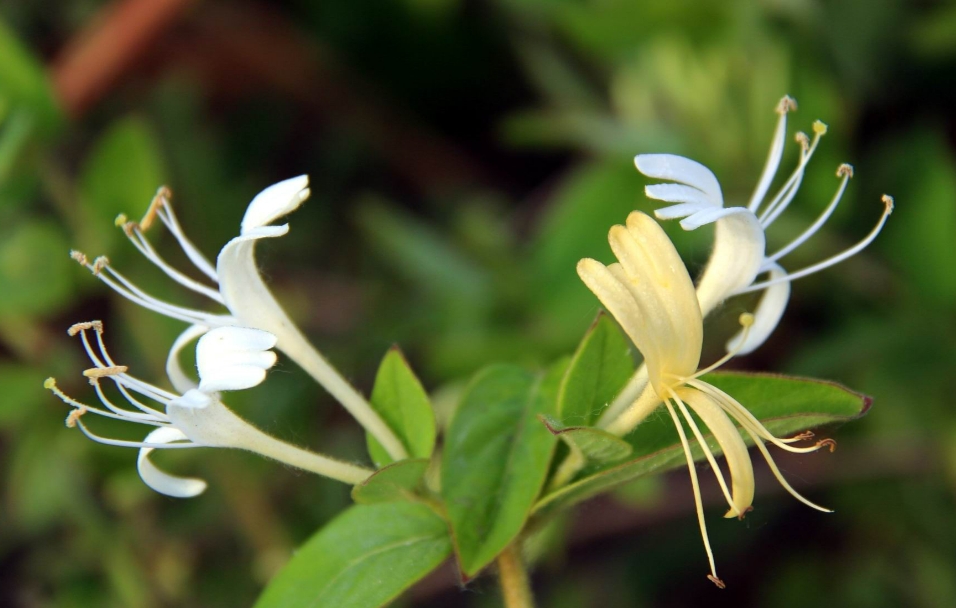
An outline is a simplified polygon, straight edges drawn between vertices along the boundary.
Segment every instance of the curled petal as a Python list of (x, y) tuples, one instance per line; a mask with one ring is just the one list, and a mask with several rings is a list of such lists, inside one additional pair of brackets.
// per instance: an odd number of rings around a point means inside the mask
[(649, 185), (645, 187), (645, 193), (648, 198), (674, 203), (691, 203), (699, 206), (703, 208), (715, 206), (709, 197), (702, 191), (697, 188), (681, 184), (671, 183)]
[[(158, 469), (149, 458), (150, 453), (157, 448), (149, 447), (140, 448), (137, 464), (138, 470), (142, 479), (150, 488), (162, 494), (179, 498), (187, 498), (194, 497), (202, 493), (207, 488), (207, 483), (201, 479), (177, 477), (168, 474)], [(156, 444), (164, 444), (188, 440), (187, 436), (178, 429), (171, 427), (161, 427), (148, 434), (143, 443)]]
[(186, 374), (181, 365), (179, 358), (181, 351), (189, 344), (201, 336), (209, 330), (208, 326), (198, 325), (192, 325), (183, 332), (177, 338), (172, 346), (166, 362), (166, 371), (171, 383), (177, 392), (181, 394), (197, 387), (196, 383)]
[(200, 338), (197, 347), (197, 363), (200, 379), (199, 390), (208, 393), (224, 390), (242, 390), (258, 385), (265, 379), (266, 371), (276, 363), (276, 354), (270, 350), (276, 345), (276, 337), (269, 332), (245, 327), (219, 327), (208, 332)]
[(719, 207), (723, 206), (723, 199), (719, 183), (713, 173), (706, 166), (687, 158), (670, 154), (643, 154), (635, 156), (635, 165), (640, 172), (649, 177), (677, 182), (700, 190), (711, 204)]
[[(727, 342), (726, 347), (727, 351), (731, 352), (737, 349), (737, 354), (746, 355), (760, 347), (775, 329), (781, 319), (789, 300), (791, 287), (789, 281), (782, 281), (767, 287), (754, 313), (754, 322), (747, 333), (746, 341), (740, 344), (744, 334), (742, 330)], [(770, 267), (769, 281), (785, 276), (786, 272), (781, 266), (774, 264)]]
[(747, 210), (739, 207), (730, 209), (737, 211), (716, 221), (714, 246), (709, 262), (698, 282), (697, 295), (702, 313), (706, 316), (728, 297), (752, 283), (756, 277), (764, 258), (766, 243), (764, 233), (755, 215)]
[(249, 205), (241, 223), (241, 233), (246, 234), (250, 231), (271, 224), (274, 220), (287, 214), (294, 210), (306, 200), (310, 193), (308, 187), (308, 176), (303, 175), (274, 184), (258, 194)]
[(708, 395), (695, 389), (685, 387), (678, 390), (678, 394), (683, 401), (689, 405), (705, 424), (719, 444), (728, 464), (731, 473), (733, 508), (724, 516), (728, 517), (741, 516), (749, 511), (753, 501), (755, 484), (751, 460), (745, 444), (737, 428), (727, 415)]

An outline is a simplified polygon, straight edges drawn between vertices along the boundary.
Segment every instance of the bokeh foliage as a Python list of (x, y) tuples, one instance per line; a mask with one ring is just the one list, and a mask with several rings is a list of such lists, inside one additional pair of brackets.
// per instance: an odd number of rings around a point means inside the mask
[[(138, 480), (131, 451), (95, 445), (61, 426), (65, 408), (39, 388), (44, 377), (55, 374), (66, 389), (87, 398), (80, 348), (62, 332), (72, 322), (102, 317), (113, 352), (144, 379), (160, 381), (165, 351), (180, 327), (114, 298), (67, 257), (70, 247), (105, 255), (148, 288), (168, 287), (112, 226), (117, 212), (139, 217), (159, 183), (168, 183), (186, 229), (210, 256), (234, 233), (246, 203), (264, 185), (299, 173), (311, 174), (313, 198), (291, 218), (291, 234), (263, 249), (262, 262), (282, 303), (346, 375), (367, 393), (386, 349), (399, 342), (441, 413), (455, 403), (469, 377), (489, 360), (543, 367), (572, 352), (598, 307), (572, 271), (580, 256), (607, 259), (606, 230), (633, 209), (650, 209), (630, 159), (636, 152), (665, 151), (689, 155), (713, 168), (731, 202), (748, 196), (763, 163), (780, 95), (790, 93), (801, 103), (792, 124), (806, 131), (816, 117), (831, 125), (795, 204), (770, 235), (780, 245), (810, 222), (832, 196), (838, 162), (853, 162), (857, 174), (828, 228), (787, 262), (796, 269), (856, 241), (876, 219), (883, 191), (896, 195), (898, 209), (873, 249), (837, 268), (797, 283), (785, 322), (767, 345), (739, 365), (836, 379), (876, 397), (868, 418), (838, 431), (838, 453), (788, 461), (793, 473), (814, 478), (813, 498), (837, 509), (823, 517), (778, 494), (760, 496), (749, 526), (720, 521), (711, 532), (729, 588), (718, 599), (748, 605), (942, 606), (955, 604), (956, 418), (950, 405), (956, 366), (956, 158), (954, 148), (956, 93), (956, 11), (945, 3), (869, 2), (657, 2), (558, 0), (373, 0), (317, 3), (297, 0), (269, 5), (206, 3), (187, 11), (89, 110), (77, 115), (58, 97), (54, 66), (69, 51), (68, 40), (94, 23), (107, 2), (73, 2), (68, 10), (50, 10), (45, 2), (3, 5), (0, 33), (0, 496), (0, 603), (27, 606), (248, 606), (291, 549), (349, 503), (349, 489), (287, 470), (249, 455), (216, 451), (159, 455), (172, 470), (197, 473), (212, 481), (204, 498), (181, 502), (154, 495)], [(716, 598), (700, 574), (700, 548), (689, 500), (671, 503), (669, 490), (688, 481), (683, 473), (615, 494), (631, 518), (614, 533), (589, 534), (588, 520), (607, 517), (608, 501), (583, 506), (578, 516), (542, 531), (537, 586), (545, 606), (691, 605)], [(362, 460), (363, 436), (335, 404), (287, 361), (262, 387), (232, 400), (238, 411), (277, 435), (346, 458)], [(459, 595), (448, 579), (409, 594), (404, 605), (495, 605), (494, 592)], [(751, 301), (741, 297), (708, 323), (713, 356)], [(708, 239), (668, 227), (693, 270), (707, 258)], [(299, 41), (279, 52), (275, 39)]]

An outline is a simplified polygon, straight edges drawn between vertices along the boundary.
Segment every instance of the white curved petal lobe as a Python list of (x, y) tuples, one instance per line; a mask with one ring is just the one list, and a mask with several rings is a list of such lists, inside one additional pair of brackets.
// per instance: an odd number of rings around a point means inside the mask
[[(739, 355), (745, 355), (751, 353), (763, 344), (779, 323), (788, 303), (791, 289), (789, 281), (782, 281), (766, 288), (754, 312), (754, 322), (747, 333), (746, 341), (741, 343), (744, 334), (742, 330), (727, 342), (726, 347), (727, 351), (732, 353), (736, 348)], [(769, 280), (775, 279), (785, 276), (786, 272), (781, 266), (774, 264), (769, 269), (770, 273)]]
[(197, 347), (197, 363), (200, 379), (199, 390), (208, 393), (225, 390), (243, 390), (257, 385), (265, 379), (266, 371), (276, 363), (276, 354), (270, 350), (276, 345), (276, 337), (271, 333), (257, 329), (242, 327), (219, 327), (208, 332), (200, 338)]
[(293, 211), (307, 199), (310, 193), (308, 188), (309, 180), (306, 174), (274, 184), (258, 194), (249, 205), (241, 223), (241, 233), (245, 234), (251, 230), (268, 225), (276, 219)]
[(709, 261), (699, 281), (697, 288), (697, 295), (703, 315), (707, 315), (722, 302), (737, 291), (752, 284), (764, 260), (766, 243), (764, 233), (755, 215), (743, 208), (736, 208), (738, 212), (725, 216), (716, 222), (714, 247)]
[(666, 183), (664, 184), (655, 184), (645, 186), (645, 194), (650, 198), (667, 202), (676, 203), (693, 203), (700, 206), (707, 207), (713, 207), (713, 203), (704, 192), (694, 187), (673, 183)]
[(716, 206), (723, 206), (723, 199), (719, 183), (714, 175), (706, 166), (687, 158), (670, 154), (644, 154), (635, 156), (635, 165), (640, 172), (649, 177), (672, 181), (692, 187), (702, 191), (710, 203)]
[(167, 357), (166, 366), (166, 371), (170, 381), (177, 393), (182, 394), (189, 390), (197, 388), (196, 384), (189, 375), (185, 373), (180, 362), (179, 356), (183, 349), (194, 340), (198, 338), (208, 331), (208, 327), (201, 325), (192, 325), (180, 334), (173, 344)]
[[(155, 448), (141, 448), (138, 456), (137, 467), (142, 480), (151, 488), (159, 493), (178, 498), (190, 498), (200, 494), (207, 488), (207, 483), (201, 479), (177, 477), (167, 474), (156, 467), (148, 457)], [(178, 429), (171, 427), (161, 427), (148, 434), (144, 441), (145, 443), (162, 444), (188, 440), (187, 436)]]

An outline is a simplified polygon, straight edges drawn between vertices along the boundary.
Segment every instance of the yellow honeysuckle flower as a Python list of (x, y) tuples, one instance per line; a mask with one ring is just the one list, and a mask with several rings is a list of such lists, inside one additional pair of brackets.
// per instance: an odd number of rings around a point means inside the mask
[[(811, 502), (796, 492), (781, 475), (763, 442), (770, 442), (791, 452), (808, 452), (836, 445), (829, 439), (808, 447), (794, 447), (788, 444), (812, 437), (808, 432), (786, 440), (776, 438), (742, 405), (728, 394), (700, 379), (705, 374), (721, 366), (736, 353), (732, 351), (714, 364), (698, 371), (703, 341), (703, 325), (701, 309), (693, 283), (676, 249), (656, 221), (641, 212), (632, 212), (627, 219), (626, 226), (616, 225), (609, 232), (610, 246), (618, 262), (607, 266), (593, 259), (582, 259), (577, 266), (579, 276), (614, 317), (644, 356), (649, 381), (639, 398), (605, 430), (621, 436), (626, 435), (662, 404), (671, 416), (683, 446), (694, 492), (699, 525), (711, 568), (708, 578), (723, 589), (724, 583), (718, 577), (707, 533), (697, 475), (685, 425), (692, 431), (712, 468), (729, 507), (726, 517), (742, 517), (750, 510), (754, 495), (754, 479), (751, 461), (738, 424), (760, 450), (783, 487), (803, 503), (824, 512), (830, 511)], [(729, 486), (691, 411), (706, 424), (727, 460), (731, 481)], [(745, 314), (740, 317), (745, 333), (754, 322), (754, 315)]]

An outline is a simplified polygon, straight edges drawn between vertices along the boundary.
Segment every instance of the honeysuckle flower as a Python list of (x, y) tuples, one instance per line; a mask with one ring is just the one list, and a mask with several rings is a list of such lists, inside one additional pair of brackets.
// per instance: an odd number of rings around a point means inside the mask
[[(764, 443), (769, 442), (791, 452), (808, 452), (834, 445), (830, 439), (809, 447), (794, 447), (789, 444), (812, 437), (808, 432), (785, 440), (775, 437), (736, 399), (701, 379), (703, 375), (719, 367), (734, 355), (733, 351), (712, 365), (698, 371), (703, 338), (703, 315), (693, 283), (676, 250), (660, 226), (650, 216), (634, 211), (627, 219), (626, 226), (613, 226), (609, 234), (610, 246), (618, 262), (607, 266), (593, 259), (581, 259), (577, 268), (580, 277), (618, 322), (644, 357), (648, 384), (635, 403), (606, 430), (622, 437), (663, 403), (672, 419), (684, 450), (694, 492), (698, 521), (711, 569), (708, 578), (720, 587), (725, 585), (717, 576), (703, 511), (697, 475), (685, 425), (691, 430), (710, 464), (729, 507), (726, 517), (743, 517), (750, 509), (754, 494), (754, 480), (751, 460), (737, 424), (754, 442), (785, 489), (802, 502), (820, 511), (829, 511), (809, 501), (794, 490), (781, 475)], [(697, 414), (714, 436), (727, 461), (731, 479), (730, 487), (691, 412)], [(751, 314), (741, 316), (745, 339), (755, 321)]]
[[(164, 187), (159, 189), (142, 220), (136, 223), (121, 215), (116, 220), (134, 246), (151, 262), (177, 283), (211, 301), (226, 312), (215, 313), (174, 304), (146, 292), (114, 268), (105, 256), (90, 260), (84, 253), (73, 251), (71, 256), (117, 293), (144, 307), (190, 324), (174, 343), (167, 359), (167, 373), (176, 390), (183, 392), (196, 387), (179, 365), (179, 356), (183, 348), (213, 328), (238, 325), (267, 331), (276, 337), (278, 348), (298, 364), (337, 399), (383, 446), (396, 461), (408, 457), (406, 448), (370, 405), (306, 339), (277, 302), (265, 284), (256, 265), (254, 250), (258, 240), (286, 235), (289, 224), (275, 225), (276, 220), (297, 209), (309, 196), (308, 177), (303, 175), (274, 184), (258, 194), (249, 205), (241, 222), (240, 234), (222, 247), (214, 266), (185, 234), (172, 208), (170, 191)], [(158, 219), (168, 228), (189, 260), (208, 282), (197, 281), (169, 264), (163, 259), (145, 236), (145, 231)]]
[[(79, 335), (94, 367), (83, 372), (88, 379), (105, 409), (84, 404), (70, 397), (60, 390), (53, 378), (47, 379), (44, 386), (73, 408), (66, 420), (66, 426), (79, 428), (89, 439), (108, 445), (139, 448), (137, 467), (144, 482), (157, 492), (174, 497), (193, 497), (203, 492), (207, 486), (204, 480), (172, 476), (156, 467), (148, 457), (154, 450), (208, 447), (234, 448), (254, 452), (289, 465), (353, 484), (363, 481), (372, 471), (299, 448), (267, 435), (232, 412), (220, 399), (219, 391), (242, 390), (258, 385), (275, 362), (277, 356), (270, 350), (277, 343), (274, 336), (262, 330), (239, 327), (220, 327), (206, 332), (197, 343), (197, 364), (200, 380), (198, 388), (190, 388), (179, 395), (130, 376), (126, 366), (116, 364), (107, 351), (103, 338), (103, 324), (99, 321), (75, 324), (68, 331), (71, 336)], [(95, 434), (81, 419), (87, 413), (153, 427), (141, 442), (108, 438)], [(116, 405), (101, 385), (104, 378), (112, 381), (121, 396), (133, 409)], [(96, 349), (86, 333), (91, 331), (95, 334)]]
[[(893, 209), (893, 198), (883, 195), (883, 213), (872, 231), (855, 245), (820, 262), (794, 272), (787, 272), (779, 261), (807, 241), (825, 224), (837, 207), (853, 174), (853, 168), (847, 164), (840, 165), (836, 173), (840, 181), (834, 196), (817, 220), (792, 241), (772, 254), (766, 251), (766, 231), (788, 207), (799, 189), (807, 166), (828, 127), (818, 120), (813, 125), (813, 139), (801, 132), (795, 137), (801, 149), (797, 166), (773, 197), (766, 197), (780, 165), (786, 140), (788, 113), (796, 109), (796, 102), (787, 95), (779, 103), (776, 110), (779, 116), (764, 169), (746, 206), (726, 206), (719, 182), (710, 169), (692, 159), (670, 154), (642, 154), (635, 157), (636, 168), (646, 176), (668, 182), (645, 186), (645, 193), (649, 198), (671, 204), (654, 211), (659, 220), (681, 219), (680, 226), (686, 230), (693, 230), (710, 223), (715, 225), (714, 245), (708, 263), (698, 281), (697, 294), (702, 313), (705, 317), (729, 297), (757, 291), (765, 291), (754, 312), (754, 322), (745, 341), (742, 331), (726, 342), (726, 350), (742, 355), (752, 352), (764, 343), (780, 322), (789, 300), (792, 281), (826, 269), (860, 252), (876, 238)], [(599, 425), (608, 425), (630, 405), (647, 385), (647, 370), (643, 365), (602, 415)]]
[(817, 220), (789, 243), (773, 253), (767, 253), (765, 232), (788, 207), (799, 189), (807, 166), (828, 127), (818, 120), (813, 125), (813, 140), (803, 133), (796, 134), (800, 152), (798, 165), (773, 197), (766, 197), (779, 168), (785, 146), (788, 113), (796, 109), (795, 100), (785, 96), (776, 107), (779, 116), (764, 169), (746, 206), (726, 206), (718, 180), (707, 167), (687, 158), (669, 154), (643, 154), (635, 157), (636, 168), (646, 176), (670, 182), (645, 186), (645, 193), (650, 198), (671, 204), (655, 211), (656, 218), (664, 220), (682, 218), (680, 224), (687, 231), (715, 222), (715, 243), (709, 262), (698, 282), (697, 294), (704, 317), (731, 296), (758, 291), (765, 291), (755, 311), (755, 322), (744, 342), (740, 333), (727, 342), (727, 349), (746, 355), (759, 347), (776, 328), (788, 303), (791, 281), (816, 273), (851, 257), (869, 245), (880, 232), (893, 208), (893, 200), (884, 194), (882, 215), (870, 233), (857, 244), (818, 263), (794, 272), (787, 272), (779, 262), (807, 241), (825, 224), (837, 207), (853, 174), (852, 166), (842, 163), (835, 172), (840, 181), (834, 196)]

